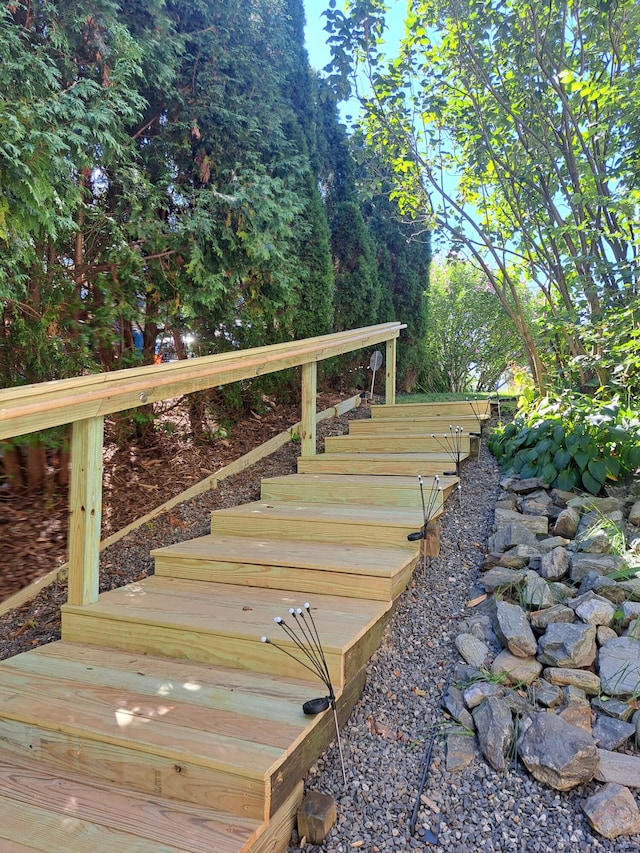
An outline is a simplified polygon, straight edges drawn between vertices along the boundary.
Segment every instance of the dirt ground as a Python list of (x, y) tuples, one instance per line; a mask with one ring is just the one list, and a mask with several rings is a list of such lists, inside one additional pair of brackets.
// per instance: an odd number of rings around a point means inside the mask
[[(216, 437), (196, 439), (189, 427), (187, 411), (183, 402), (174, 403), (165, 410), (150, 439), (133, 444), (120, 438), (122, 430), (114, 420), (105, 424), (105, 465), (103, 496), (102, 539), (106, 538), (284, 430), (300, 420), (300, 405), (277, 405), (268, 400), (259, 412), (251, 411), (234, 424), (207, 424)], [(66, 494), (51, 487), (44, 495), (14, 495), (0, 491), (0, 602), (65, 562), (67, 558), (68, 507)], [(336, 395), (319, 395), (317, 407), (319, 412), (344, 398)]]

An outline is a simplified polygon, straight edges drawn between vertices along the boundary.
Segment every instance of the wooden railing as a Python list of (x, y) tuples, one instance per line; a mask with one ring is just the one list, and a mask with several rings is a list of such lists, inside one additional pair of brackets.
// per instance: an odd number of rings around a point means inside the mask
[(297, 366), (302, 366), (301, 446), (303, 455), (314, 455), (316, 443), (316, 406), (317, 362), (386, 341), (386, 402), (395, 403), (396, 342), (403, 325), (394, 322), (281, 344), (162, 364), (0, 390), (0, 440), (66, 424), (72, 424), (69, 542), (68, 599), (71, 604), (82, 605), (97, 602), (99, 587), (99, 563), (102, 498), (104, 417), (117, 412)]

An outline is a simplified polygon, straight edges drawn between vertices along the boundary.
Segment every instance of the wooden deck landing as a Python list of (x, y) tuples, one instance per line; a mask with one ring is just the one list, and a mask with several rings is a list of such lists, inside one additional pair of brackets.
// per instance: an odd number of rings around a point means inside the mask
[[(365, 664), (380, 642), (396, 599), (409, 581), (420, 556), (419, 543), (408, 543), (407, 534), (420, 528), (423, 521), (417, 474), (430, 489), (432, 474), (443, 476), (435, 516), (459, 479), (441, 473), (452, 465), (446, 453), (401, 451), (390, 453), (328, 454), (300, 459), (300, 474), (264, 480), (260, 502), (212, 513), (212, 534), (154, 551), (156, 575), (101, 595), (95, 604), (62, 606), (62, 640), (0, 663), (0, 846), (1, 853), (28, 850), (109, 853), (188, 851), (217, 853), (276, 853), (286, 848), (308, 767), (335, 737), (331, 710), (311, 718), (303, 714), (301, 704), (326, 690), (309, 671), (286, 655), (297, 648), (273, 622), (275, 615), (290, 619), (289, 610), (310, 603), (336, 692), (339, 720), (345, 721), (363, 689)], [(276, 641), (285, 653), (260, 640), (264, 636)]]

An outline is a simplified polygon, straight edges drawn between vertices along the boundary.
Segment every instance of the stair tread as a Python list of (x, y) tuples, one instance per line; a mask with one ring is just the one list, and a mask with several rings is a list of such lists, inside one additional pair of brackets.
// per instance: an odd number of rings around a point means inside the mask
[(93, 779), (72, 771), (54, 771), (34, 761), (24, 762), (0, 752), (0, 773), (1, 849), (10, 853), (26, 850), (52, 851), (52, 837), (56, 838), (55, 848), (73, 853), (83, 853), (92, 847), (116, 853), (168, 853), (186, 850), (196, 853), (238, 853), (262, 825), (259, 820), (241, 817), (157, 796), (149, 797), (126, 788)]
[(212, 513), (212, 521), (218, 518), (242, 516), (279, 519), (308, 520), (347, 522), (364, 522), (390, 526), (420, 526), (422, 519), (421, 511), (408, 508), (393, 508), (348, 504), (326, 504), (283, 501), (257, 501), (233, 507), (217, 510)]
[[(273, 635), (274, 617), (279, 615), (286, 617), (290, 607), (302, 606), (305, 602), (304, 594), (295, 591), (245, 588), (227, 584), (151, 576), (137, 583), (103, 593), (95, 604), (75, 607), (68, 604), (63, 606), (63, 613), (74, 612), (163, 625), (177, 625), (212, 634), (257, 639), (264, 635)], [(314, 595), (311, 604), (316, 622), (325, 648), (343, 649), (352, 642), (354, 635), (364, 631), (369, 623), (376, 620), (390, 605), (383, 602), (326, 595)]]
[(173, 556), (189, 559), (220, 561), (237, 561), (275, 566), (286, 566), (313, 569), (335, 570), (353, 574), (369, 575), (376, 574), (387, 576), (405, 566), (414, 559), (413, 555), (395, 549), (376, 546), (356, 546), (300, 540), (281, 541), (276, 539), (230, 536), (211, 534), (151, 551), (152, 556), (169, 559)]

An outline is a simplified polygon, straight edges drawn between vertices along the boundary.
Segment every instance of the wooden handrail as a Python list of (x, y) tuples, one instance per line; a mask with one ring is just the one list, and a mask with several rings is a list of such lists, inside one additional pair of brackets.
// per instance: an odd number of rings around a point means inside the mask
[(315, 454), (316, 420), (316, 366), (318, 361), (380, 343), (386, 342), (386, 403), (395, 403), (396, 340), (404, 325), (394, 322), (291, 342), (158, 365), (153, 365), (0, 390), (0, 440), (66, 424), (72, 424), (72, 470), (70, 494), (68, 599), (70, 604), (86, 605), (97, 601), (99, 588), (99, 555), (102, 503), (103, 427), (105, 415), (297, 366), (302, 366), (302, 404), (301, 437), (303, 454)]
[(402, 325), (398, 322), (375, 326), (286, 343), (163, 364), (135, 368), (0, 390), (0, 440), (88, 418), (102, 417), (120, 411), (253, 377), (313, 362), (397, 338)]

